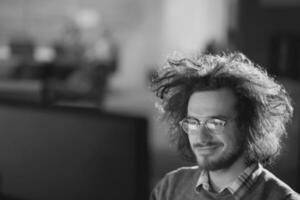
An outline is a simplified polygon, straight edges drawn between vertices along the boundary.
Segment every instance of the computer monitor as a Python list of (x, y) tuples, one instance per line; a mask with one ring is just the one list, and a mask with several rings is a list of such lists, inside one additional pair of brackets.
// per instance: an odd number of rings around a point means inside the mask
[(147, 121), (143, 118), (103, 112), (94, 109), (56, 106), (50, 107), (20, 103), (6, 103), (0, 102), (0, 163), (1, 191), (5, 194), (19, 198), (38, 200), (98, 200), (102, 199), (111, 200), (123, 199), (134, 200), (148, 199), (148, 163), (147, 140)]

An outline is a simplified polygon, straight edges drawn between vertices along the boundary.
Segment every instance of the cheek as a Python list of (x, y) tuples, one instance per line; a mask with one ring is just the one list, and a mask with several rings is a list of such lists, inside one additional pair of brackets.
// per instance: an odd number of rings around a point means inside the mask
[(187, 139), (189, 142), (190, 146), (195, 143), (197, 139), (195, 135), (189, 135), (187, 138)]
[(225, 146), (232, 148), (236, 148), (234, 147), (239, 146), (240, 140), (237, 138), (241, 138), (242, 136), (241, 134), (236, 127), (229, 129), (225, 132), (224, 133), (222, 139), (223, 143), (224, 141)]

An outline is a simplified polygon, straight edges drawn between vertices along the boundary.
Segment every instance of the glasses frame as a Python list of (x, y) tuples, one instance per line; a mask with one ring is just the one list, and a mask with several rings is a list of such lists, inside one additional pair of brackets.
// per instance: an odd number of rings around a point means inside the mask
[[(227, 118), (213, 117), (207, 118), (203, 120), (200, 119), (195, 117), (184, 117), (179, 123), (180, 126), (184, 132), (188, 135), (194, 135), (194, 133), (191, 133), (187, 131), (183, 128), (183, 124), (185, 120), (189, 119), (193, 119), (197, 121), (197, 128), (196, 132), (198, 133), (200, 129), (201, 126), (205, 127), (209, 132), (215, 134), (219, 134), (223, 132), (224, 130), (224, 129), (228, 123), (235, 120), (237, 118), (235, 117), (231, 118)], [(215, 120), (215, 119), (219, 120), (223, 122), (224, 122), (222, 126), (222, 130), (218, 131), (214, 131), (210, 129), (212, 128), (207, 127), (207, 122), (209, 122), (211, 120)]]

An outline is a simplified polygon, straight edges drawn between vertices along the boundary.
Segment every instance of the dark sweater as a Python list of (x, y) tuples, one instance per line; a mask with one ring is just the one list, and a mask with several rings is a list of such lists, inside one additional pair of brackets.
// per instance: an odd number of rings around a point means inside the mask
[[(220, 194), (212, 193), (208, 192), (202, 189), (198, 193), (195, 189), (197, 181), (201, 172), (197, 167), (185, 167), (169, 173), (160, 181), (151, 193), (150, 200), (211, 200), (215, 199), (230, 200), (238, 200), (230, 193), (226, 190)], [(242, 200), (295, 200), (300, 200), (300, 195), (295, 192), (287, 185), (270, 172), (263, 168), (262, 172), (256, 180), (256, 181), (251, 188), (245, 195)]]

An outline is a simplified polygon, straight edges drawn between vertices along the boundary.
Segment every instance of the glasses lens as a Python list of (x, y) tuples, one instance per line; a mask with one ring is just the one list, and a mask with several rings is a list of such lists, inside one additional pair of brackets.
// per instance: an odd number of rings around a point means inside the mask
[(214, 132), (222, 132), (226, 123), (226, 121), (219, 119), (214, 119), (216, 118), (207, 120), (206, 125), (206, 127), (209, 131)]
[[(201, 125), (198, 119), (190, 118), (184, 118), (180, 123), (181, 126), (185, 133), (186, 132), (188, 134), (194, 134), (198, 132)], [(204, 124), (205, 128), (209, 131), (213, 133), (219, 133), (223, 132), (224, 128), (225, 124), (226, 126), (226, 121), (221, 119), (215, 118), (210, 118), (212, 119), (207, 119)]]
[(187, 118), (181, 121), (181, 126), (185, 132), (189, 134), (192, 133), (193, 133), (198, 130), (199, 124), (199, 122), (195, 119)]

